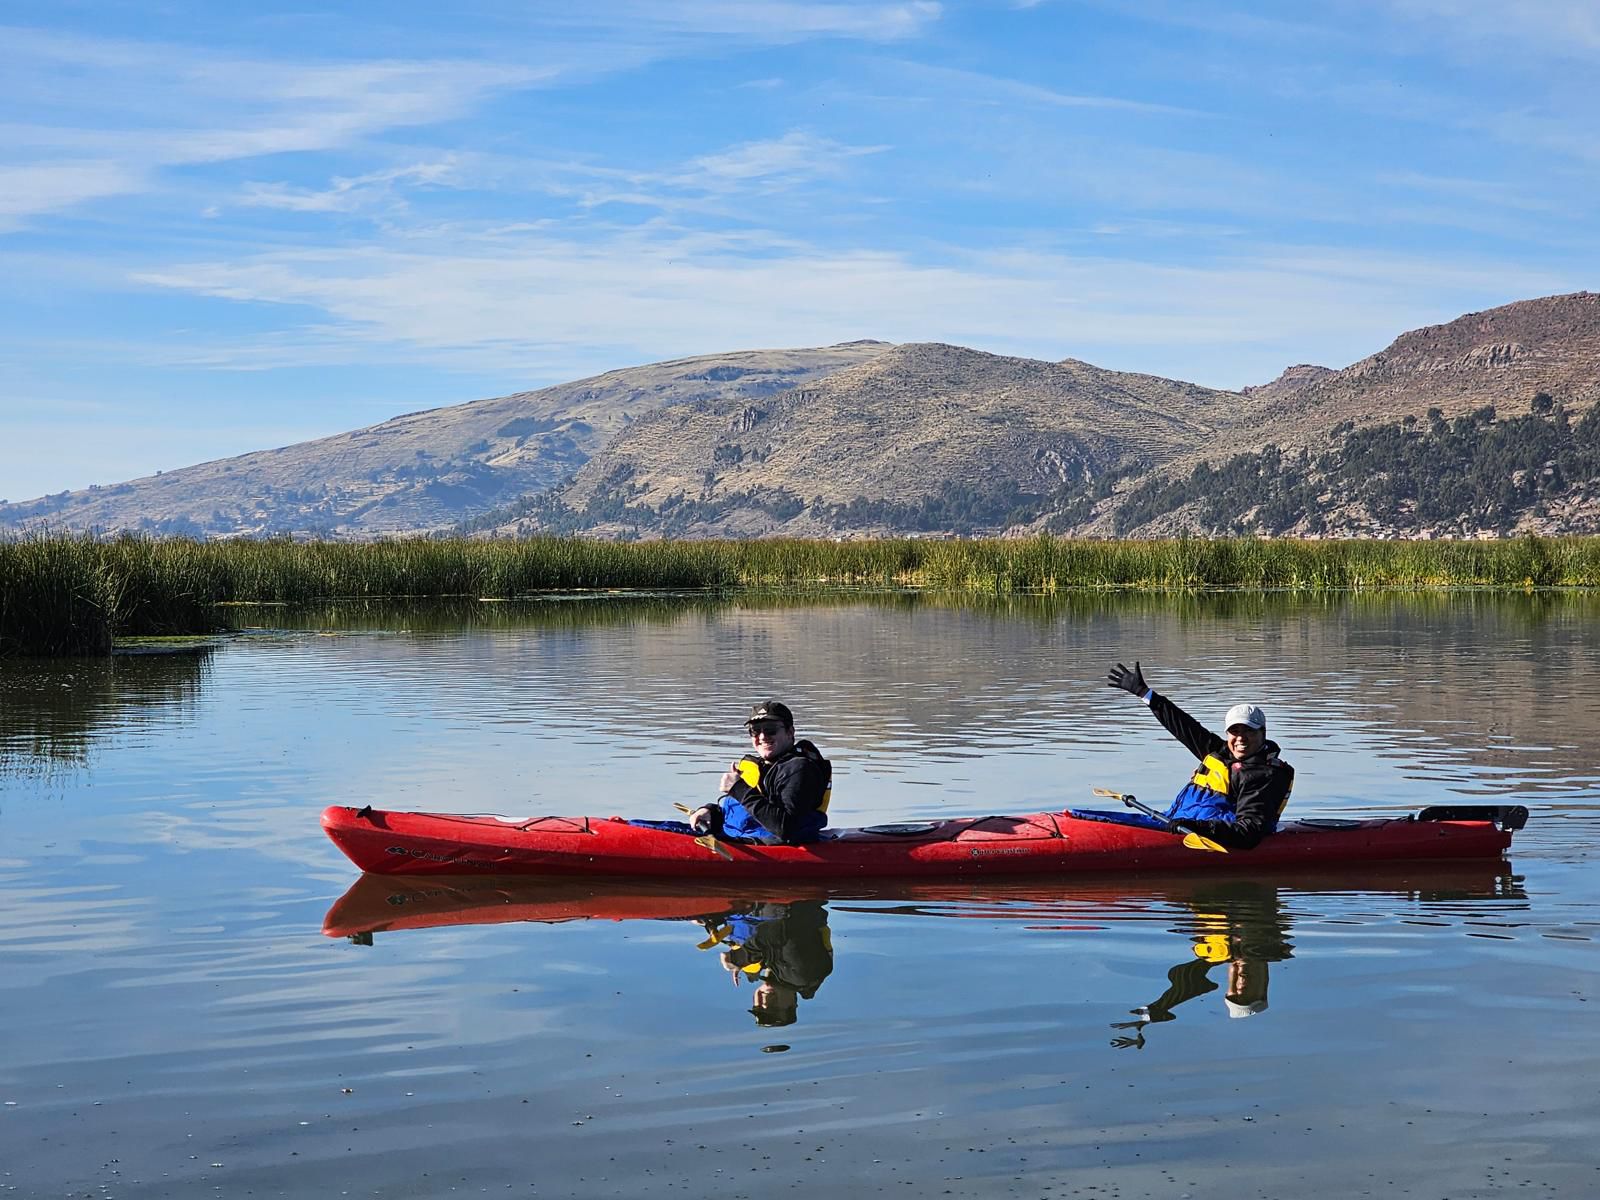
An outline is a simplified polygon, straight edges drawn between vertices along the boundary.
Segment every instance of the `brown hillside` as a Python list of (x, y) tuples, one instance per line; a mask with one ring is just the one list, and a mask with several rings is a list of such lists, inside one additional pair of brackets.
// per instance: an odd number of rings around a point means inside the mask
[(1297, 394), (1336, 373), (1333, 369), (1310, 364), (1298, 364), (1287, 368), (1275, 379), (1268, 384), (1247, 386), (1240, 390), (1242, 395), (1259, 399), (1279, 399)]
[[(767, 403), (735, 405), (715, 401), (663, 411), (635, 423), (556, 495), (566, 505), (506, 531), (553, 525), (603, 534), (666, 533), (678, 536), (1028, 530), (1042, 529), (1102, 536), (1215, 532), (1201, 520), (1204, 494), (1129, 526), (1118, 514), (1140, 485), (1186, 479), (1202, 459), (1218, 465), (1273, 443), (1320, 453), (1337, 443), (1336, 431), (1347, 425), (1392, 424), (1437, 407), (1450, 417), (1494, 405), (1503, 417), (1525, 414), (1535, 393), (1546, 392), (1575, 412), (1600, 400), (1600, 296), (1582, 293), (1509, 305), (1403, 335), (1385, 350), (1341, 371), (1307, 365), (1292, 367), (1271, 383), (1231, 394), (1155, 377), (1108, 371), (1074, 360), (1052, 363), (993, 355), (941, 344), (907, 344)], [(1356, 509), (1344, 514), (1337, 488), (1307, 500), (1326, 520), (1305, 527), (1366, 534), (1407, 532)], [(1583, 526), (1588, 509), (1562, 496), (1548, 506), (1560, 528)], [(1415, 533), (1480, 529), (1481, 515), (1466, 514), (1456, 523), (1417, 525)], [(981, 496), (982, 504), (950, 495), (953, 487)]]
[(882, 354), (888, 343), (865, 341), (818, 349), (762, 350), (687, 358), (615, 371), (571, 383), (400, 416), (377, 425), (317, 440), (192, 466), (133, 481), (0, 506), (0, 528), (47, 527), (54, 530), (146, 530), (224, 536), (288, 533), (357, 538), (443, 529), (523, 495), (547, 489), (567, 477), (633, 421), (674, 404), (725, 401), (734, 405), (761, 400)]
[[(1585, 292), (1518, 302), (1404, 334), (1382, 351), (1338, 371), (1300, 364), (1270, 383), (1231, 393), (1147, 375), (1110, 371), (1073, 359), (1052, 363), (930, 343), (853, 342), (815, 350), (752, 351), (655, 363), (536, 391), (416, 413), (351, 433), (0, 508), (0, 527), (178, 532), (222, 536), (282, 533), (358, 538), (465, 527), (509, 533), (551, 528), (622, 536), (993, 532), (1032, 529), (1102, 535), (1273, 529), (1390, 534), (1520, 529), (1586, 532), (1600, 527), (1600, 472), (1591, 468), (1581, 416), (1600, 401), (1600, 295)], [(1456, 456), (1400, 461), (1421, 443), (1364, 459), (1358, 476), (1335, 458), (1375, 440), (1351, 429), (1392, 425), (1417, 440), (1436, 424), (1422, 419), (1431, 408), (1500, 440), (1490, 467)], [(1473, 497), (1441, 508), (1407, 477), (1473, 474)], [(1512, 425), (1542, 392), (1538, 419), (1560, 434), (1553, 441), (1527, 425)], [(1288, 453), (1274, 466), (1249, 458), (1270, 442)], [(1402, 506), (1373, 492), (1376, 485), (1408, 488)], [(1544, 448), (1524, 463), (1507, 438)], [(1492, 494), (1522, 491), (1512, 516)], [(1515, 459), (1504, 485), (1480, 477)], [(1203, 460), (1218, 470), (1190, 477)]]
[(1586, 408), (1600, 399), (1600, 294), (1583, 292), (1517, 302), (1403, 334), (1384, 350), (1289, 393), (1270, 385), (1249, 395), (1250, 411), (1262, 424), (1262, 437), (1286, 446), (1307, 444), (1344, 420), (1360, 425), (1396, 421), (1437, 406), (1447, 418), (1491, 403), (1509, 415), (1525, 414), (1535, 393), (1545, 391), (1569, 408)]
[[(625, 480), (632, 505), (659, 508), (677, 496), (711, 500), (734, 493), (780, 491), (837, 505), (860, 497), (909, 502), (934, 493), (950, 480), (983, 490), (1006, 484), (1039, 496), (1088, 480), (1130, 461), (1157, 464), (1209, 437), (1238, 397), (1157, 377), (1107, 371), (1073, 360), (1057, 363), (994, 355), (938, 343), (900, 345), (862, 364), (767, 401), (745, 404), (716, 401), (660, 411), (635, 423), (577, 474), (562, 500), (580, 510)], [(768, 513), (740, 509), (700, 534), (763, 532), (777, 525)], [(809, 532), (813, 527), (803, 515), (784, 525), (784, 532)]]

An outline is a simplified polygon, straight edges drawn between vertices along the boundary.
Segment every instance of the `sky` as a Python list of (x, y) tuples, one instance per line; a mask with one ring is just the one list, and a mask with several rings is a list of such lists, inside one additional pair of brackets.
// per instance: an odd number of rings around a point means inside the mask
[(854, 340), (940, 341), (1049, 360), (1069, 357), (1228, 389), (1267, 381), (1294, 362), (1341, 367), (1381, 349), (1403, 331), (1531, 296), (1595, 289), (1600, 279), (1600, 109), (1591, 92), (1600, 56), (1600, 7), (1591, 0), (1324, 0), (1316, 5), (1244, 0), (495, 0), (324, 5), (265, 0), (9, 0), (0, 29), (0, 499), (21, 500), (358, 428), (401, 414), (693, 354)]

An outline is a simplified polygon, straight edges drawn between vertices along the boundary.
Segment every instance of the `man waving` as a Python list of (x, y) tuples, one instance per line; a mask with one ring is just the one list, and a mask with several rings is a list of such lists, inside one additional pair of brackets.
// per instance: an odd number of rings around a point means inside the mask
[(1225, 737), (1208, 730), (1178, 706), (1146, 685), (1139, 662), (1131, 670), (1119, 662), (1107, 674), (1108, 685), (1128, 692), (1148, 705), (1160, 723), (1200, 761), (1200, 765), (1165, 814), (1167, 819), (1226, 847), (1249, 850), (1276, 829), (1279, 817), (1288, 800), (1294, 777), (1294, 769), (1280, 758), (1280, 746), (1266, 737), (1266, 718), (1263, 709), (1252, 703), (1235, 704), (1225, 715)]

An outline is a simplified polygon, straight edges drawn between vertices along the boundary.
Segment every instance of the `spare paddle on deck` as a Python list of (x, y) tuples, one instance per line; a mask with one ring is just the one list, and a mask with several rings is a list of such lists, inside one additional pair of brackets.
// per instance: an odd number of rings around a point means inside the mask
[(1103, 788), (1096, 787), (1091, 789), (1094, 795), (1115, 799), (1163, 824), (1172, 831), (1184, 834), (1183, 845), (1187, 848), (1222, 853), (1228, 853), (1227, 848), (1215, 841), (1189, 829), (1181, 823), (1174, 821), (1140, 801), (1133, 794), (1126, 794)]

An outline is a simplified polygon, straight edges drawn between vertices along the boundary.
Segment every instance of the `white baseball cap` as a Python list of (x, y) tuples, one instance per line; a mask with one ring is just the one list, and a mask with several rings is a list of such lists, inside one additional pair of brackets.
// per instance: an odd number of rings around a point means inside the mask
[(1240, 724), (1254, 729), (1262, 730), (1266, 728), (1266, 717), (1263, 708), (1252, 704), (1237, 704), (1227, 711), (1224, 728), (1229, 729)]

